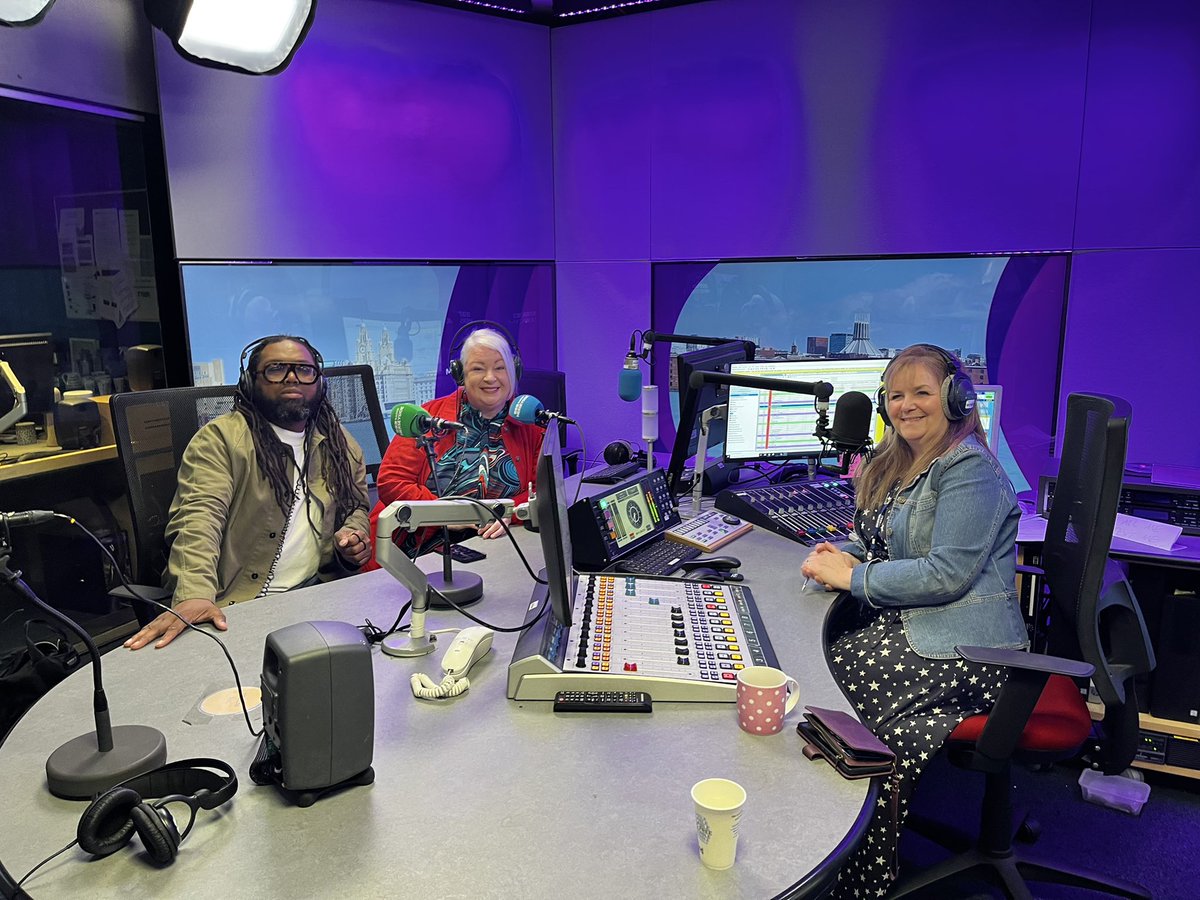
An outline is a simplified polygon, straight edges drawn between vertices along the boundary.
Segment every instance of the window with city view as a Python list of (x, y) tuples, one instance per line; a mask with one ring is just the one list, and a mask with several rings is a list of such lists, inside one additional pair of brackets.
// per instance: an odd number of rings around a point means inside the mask
[[(1018, 490), (1030, 486), (1025, 472), (1034, 471), (1051, 447), (1069, 256), (1065, 254), (1024, 254), (1020, 255), (661, 263), (654, 266), (652, 327), (657, 332), (754, 340), (758, 359), (886, 359), (913, 342), (936, 343), (959, 356), (975, 383), (1004, 385), (1005, 399), (1000, 432), (1000, 457)], [(656, 381), (664, 386), (674, 368), (669, 358), (694, 347), (678, 344), (655, 346)], [(671, 383), (662, 400), (664, 422), (668, 409), (678, 425), (677, 386)]]
[[(526, 368), (556, 369), (552, 266), (544, 263), (288, 263), (186, 262), (181, 267), (194, 384), (232, 384), (238, 379), (241, 349), (260, 336), (284, 333), (305, 336), (323, 354), (326, 366), (365, 364), (372, 367), (384, 415), (397, 403), (423, 403), (454, 388), (445, 370), (447, 346), (461, 325), (481, 318), (502, 324), (517, 341)], [(367, 422), (346, 422), (361, 442), (372, 439)]]

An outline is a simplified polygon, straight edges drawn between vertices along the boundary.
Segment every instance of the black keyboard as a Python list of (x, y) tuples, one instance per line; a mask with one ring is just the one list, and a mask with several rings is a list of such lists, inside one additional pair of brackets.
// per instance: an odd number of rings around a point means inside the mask
[(614, 484), (636, 473), (643, 468), (645, 464), (633, 461), (611, 465), (602, 468), (590, 471), (583, 476), (582, 481), (586, 483)]
[(652, 542), (615, 561), (612, 566), (615, 571), (620, 572), (649, 575), (668, 575), (677, 570), (680, 563), (697, 557), (702, 553), (699, 548), (663, 538)]

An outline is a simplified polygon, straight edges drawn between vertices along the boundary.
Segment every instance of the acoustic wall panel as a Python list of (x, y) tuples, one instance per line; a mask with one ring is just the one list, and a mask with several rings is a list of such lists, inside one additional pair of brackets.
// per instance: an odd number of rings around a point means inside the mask
[(1083, 150), (1080, 171), (1076, 246), (1083, 248), (1200, 246), (1200, 5), (1190, 0), (1149, 0), (1133, 4), (1120, 0), (1095, 0), (1089, 67)]

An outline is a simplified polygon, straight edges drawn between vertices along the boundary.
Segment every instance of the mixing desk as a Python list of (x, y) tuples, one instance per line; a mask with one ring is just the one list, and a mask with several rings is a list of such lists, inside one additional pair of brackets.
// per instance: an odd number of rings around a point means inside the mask
[(823, 540), (846, 541), (852, 528), (855, 506), (854, 490), (850, 482), (837, 480), (790, 483), (753, 488), (722, 490), (715, 499), (717, 508), (806, 545), (813, 545)]
[(579, 576), (573, 625), (565, 630), (549, 616), (521, 637), (509, 670), (509, 696), (514, 699), (552, 699), (559, 690), (647, 691), (655, 701), (736, 701), (736, 671), (751, 665), (778, 665), (749, 590), (744, 587), (676, 579), (600, 574)]

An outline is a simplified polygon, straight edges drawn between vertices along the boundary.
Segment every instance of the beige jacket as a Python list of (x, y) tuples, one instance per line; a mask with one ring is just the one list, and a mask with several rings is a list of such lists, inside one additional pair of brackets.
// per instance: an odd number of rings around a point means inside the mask
[[(173, 592), (173, 604), (192, 598), (210, 599), (222, 606), (258, 597), (282, 542), (286, 518), (276, 502), (271, 487), (258, 468), (250, 429), (240, 412), (220, 416), (200, 429), (187, 446), (179, 469), (177, 491), (170, 508), (166, 533), (169, 555), (162, 586)], [(362, 505), (342, 521), (336, 521), (336, 506), (321, 473), (326, 450), (326, 436), (314, 433), (308, 463), (309, 490), (321, 515), (318, 541), (320, 556), (318, 575), (322, 582), (356, 572), (333, 549), (333, 535), (345, 525), (369, 534), (366, 476), (363, 454), (355, 439), (344, 429)], [(302, 516), (297, 523), (308, 527)]]

